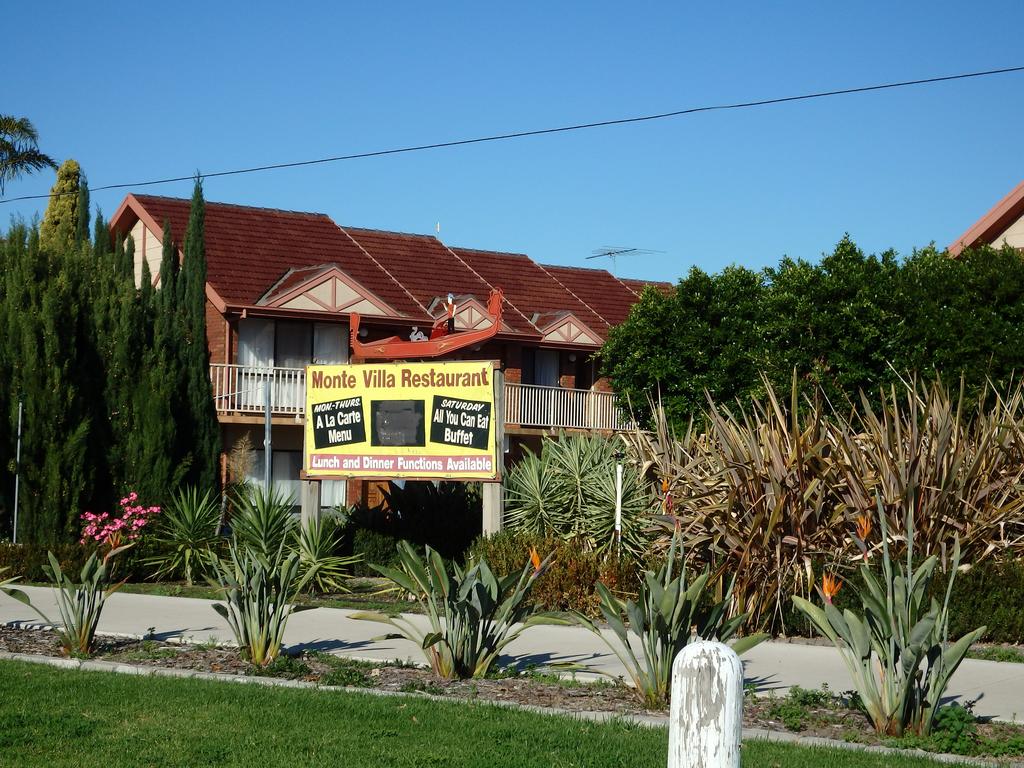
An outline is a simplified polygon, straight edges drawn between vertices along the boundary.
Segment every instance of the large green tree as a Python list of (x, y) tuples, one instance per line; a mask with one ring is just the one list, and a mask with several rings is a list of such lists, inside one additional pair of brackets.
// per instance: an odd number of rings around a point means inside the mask
[(955, 259), (931, 246), (900, 260), (893, 251), (868, 256), (846, 237), (817, 263), (785, 258), (776, 266), (757, 272), (734, 266), (712, 275), (695, 268), (666, 296), (648, 288), (623, 324), (612, 330), (600, 354), (603, 371), (643, 417), (648, 397), (661, 394), (672, 418), (680, 423), (700, 414), (710, 396), (718, 401), (743, 400), (761, 391), (765, 377), (776, 387), (786, 392), (794, 370), (801, 379), (820, 385), (824, 394), (838, 404), (863, 392), (877, 400), (879, 388), (905, 375), (964, 377), (968, 390), (977, 390), (988, 377), (1000, 383), (1024, 370), (1024, 260), (1016, 249), (971, 248)]

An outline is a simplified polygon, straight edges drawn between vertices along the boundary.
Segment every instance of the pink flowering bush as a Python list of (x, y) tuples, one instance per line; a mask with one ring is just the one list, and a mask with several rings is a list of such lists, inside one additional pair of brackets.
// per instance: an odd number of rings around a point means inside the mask
[(85, 522), (79, 543), (83, 544), (95, 542), (112, 548), (122, 546), (139, 538), (143, 529), (155, 515), (159, 514), (161, 510), (158, 506), (145, 507), (137, 503), (138, 495), (133, 491), (119, 501), (120, 514), (113, 516), (108, 512), (99, 513), (85, 512), (80, 517)]

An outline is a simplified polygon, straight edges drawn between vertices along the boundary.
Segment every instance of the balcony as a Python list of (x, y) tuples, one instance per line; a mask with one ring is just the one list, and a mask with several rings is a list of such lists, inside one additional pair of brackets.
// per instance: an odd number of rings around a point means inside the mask
[[(505, 382), (504, 422), (508, 427), (618, 431), (632, 429), (632, 422), (619, 405), (614, 393)], [(211, 364), (211, 379), (217, 413), (227, 415), (263, 415), (269, 396), (271, 415), (303, 417), (305, 373), (304, 368), (263, 368), (222, 364)]]

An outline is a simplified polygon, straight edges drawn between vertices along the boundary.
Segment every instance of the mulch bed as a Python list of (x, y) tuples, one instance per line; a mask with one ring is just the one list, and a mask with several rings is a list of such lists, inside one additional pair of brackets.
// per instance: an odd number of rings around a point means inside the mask
[[(97, 636), (99, 646), (93, 658), (104, 661), (142, 664), (150, 666), (243, 675), (262, 674), (316, 683), (352, 685), (392, 691), (420, 692), (440, 696), (487, 701), (506, 701), (520, 704), (563, 709), (571, 711), (594, 711), (639, 714), (665, 714), (646, 710), (635, 700), (632, 689), (620, 683), (546, 682), (529, 675), (492, 679), (453, 681), (439, 679), (427, 668), (383, 663), (358, 662), (305, 651), (301, 656), (286, 659), (269, 670), (258, 670), (241, 658), (238, 649)], [(54, 631), (0, 626), (0, 651), (53, 656), (63, 656), (58, 636)], [(356, 671), (347, 677), (337, 675), (339, 667)], [(332, 674), (345, 682), (332, 683)]]

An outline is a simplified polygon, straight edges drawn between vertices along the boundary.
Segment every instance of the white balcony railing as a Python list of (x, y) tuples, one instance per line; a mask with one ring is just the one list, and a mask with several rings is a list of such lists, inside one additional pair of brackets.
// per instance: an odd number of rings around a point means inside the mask
[(301, 368), (260, 367), (220, 364), (211, 364), (211, 380), (217, 413), (262, 414), (266, 406), (266, 399), (269, 392), (272, 414), (302, 415), (304, 407), (305, 370)]
[[(505, 382), (505, 424), (552, 429), (577, 429), (611, 431), (624, 431), (632, 428), (631, 420), (618, 404), (615, 393)], [(302, 416), (304, 407), (304, 368), (273, 368), (220, 364), (211, 364), (211, 379), (217, 413), (260, 414), (264, 412), (268, 391), (272, 414)]]
[(505, 423), (527, 427), (533, 427), (617, 431), (632, 429), (628, 416), (618, 405), (617, 396), (613, 393), (582, 389), (576, 389), (505, 382)]

